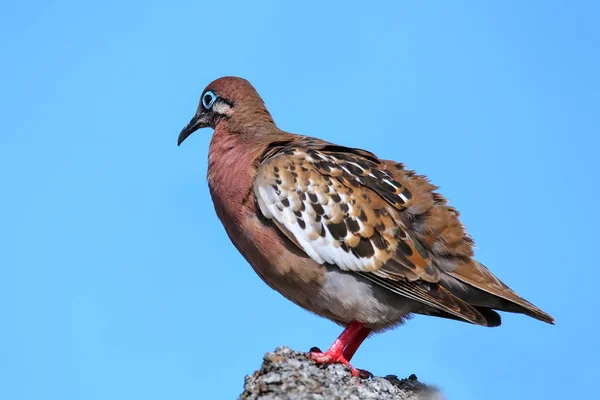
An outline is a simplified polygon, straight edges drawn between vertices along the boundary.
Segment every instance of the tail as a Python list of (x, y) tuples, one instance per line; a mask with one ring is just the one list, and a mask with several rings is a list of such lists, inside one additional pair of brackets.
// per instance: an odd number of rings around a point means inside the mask
[(507, 312), (524, 314), (541, 321), (550, 324), (554, 325), (554, 318), (531, 303), (521, 297), (495, 276), (482, 264), (472, 259), (472, 263), (460, 265), (452, 272), (447, 272), (441, 276), (440, 284), (445, 287), (458, 297), (472, 305), (478, 309), (498, 310)]
[(501, 305), (495, 308), (498, 310), (507, 312), (524, 314), (543, 322), (554, 325), (555, 321), (553, 317), (526, 300), (518, 296), (513, 292), (514, 295), (518, 297), (518, 301), (513, 300), (509, 300), (505, 298), (500, 298), (503, 300)]

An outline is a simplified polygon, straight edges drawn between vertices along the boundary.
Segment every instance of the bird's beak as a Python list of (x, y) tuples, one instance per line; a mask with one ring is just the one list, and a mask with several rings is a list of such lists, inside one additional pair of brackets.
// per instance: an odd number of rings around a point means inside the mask
[(209, 115), (200, 112), (195, 115), (190, 121), (182, 130), (179, 135), (177, 144), (178, 146), (188, 137), (197, 130), (201, 128), (209, 127), (210, 125)]

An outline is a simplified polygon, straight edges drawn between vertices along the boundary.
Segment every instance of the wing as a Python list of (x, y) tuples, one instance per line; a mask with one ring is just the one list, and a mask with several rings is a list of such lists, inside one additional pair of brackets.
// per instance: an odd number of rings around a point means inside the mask
[[(413, 219), (428, 205), (433, 204), (433, 197), (427, 189), (411, 188), (397, 179), (387, 165), (370, 153), (361, 150), (345, 148), (305, 138), (299, 142), (280, 144), (267, 152), (257, 171), (254, 190), (262, 214), (273, 221), (283, 233), (317, 262), (335, 265), (344, 270), (359, 273), (376, 283), (396, 293), (421, 302), (450, 315), (476, 324), (487, 325), (488, 321), (479, 311), (440, 285), (440, 269), (435, 265), (432, 253), (418, 238)], [(429, 197), (420, 195), (419, 190), (429, 193)]]

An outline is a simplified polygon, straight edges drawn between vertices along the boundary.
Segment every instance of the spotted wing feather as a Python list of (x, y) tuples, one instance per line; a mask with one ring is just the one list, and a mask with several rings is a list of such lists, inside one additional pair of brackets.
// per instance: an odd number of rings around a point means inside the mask
[(401, 187), (393, 188), (394, 180), (375, 169), (371, 172), (362, 168), (356, 163), (311, 149), (295, 148), (271, 158), (260, 166), (254, 188), (261, 211), (266, 217), (274, 220), (293, 236), (294, 240), (309, 255), (318, 262), (334, 264), (345, 270), (375, 272), (383, 277), (392, 277), (415, 280), (437, 281), (439, 273), (433, 266), (427, 251), (407, 234), (402, 223), (390, 202), (394, 201), (399, 207), (411, 195)]

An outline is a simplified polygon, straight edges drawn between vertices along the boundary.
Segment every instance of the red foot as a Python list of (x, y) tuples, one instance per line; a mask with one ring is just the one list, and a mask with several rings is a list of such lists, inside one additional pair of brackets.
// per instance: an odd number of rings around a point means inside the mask
[(350, 367), (352, 376), (359, 377), (366, 379), (373, 375), (367, 371), (358, 369), (354, 367), (346, 360), (342, 354), (335, 354), (329, 351), (325, 352), (313, 352), (309, 353), (309, 357), (317, 363), (322, 364), (327, 364), (340, 363)]
[(346, 328), (330, 348), (324, 353), (317, 348), (310, 349), (309, 357), (317, 363), (323, 364), (340, 363), (345, 365), (351, 368), (352, 376), (359, 377), (366, 379), (373, 375), (367, 371), (356, 369), (349, 362), (360, 345), (368, 335), (371, 329), (363, 328), (363, 324), (358, 322), (351, 322)]

